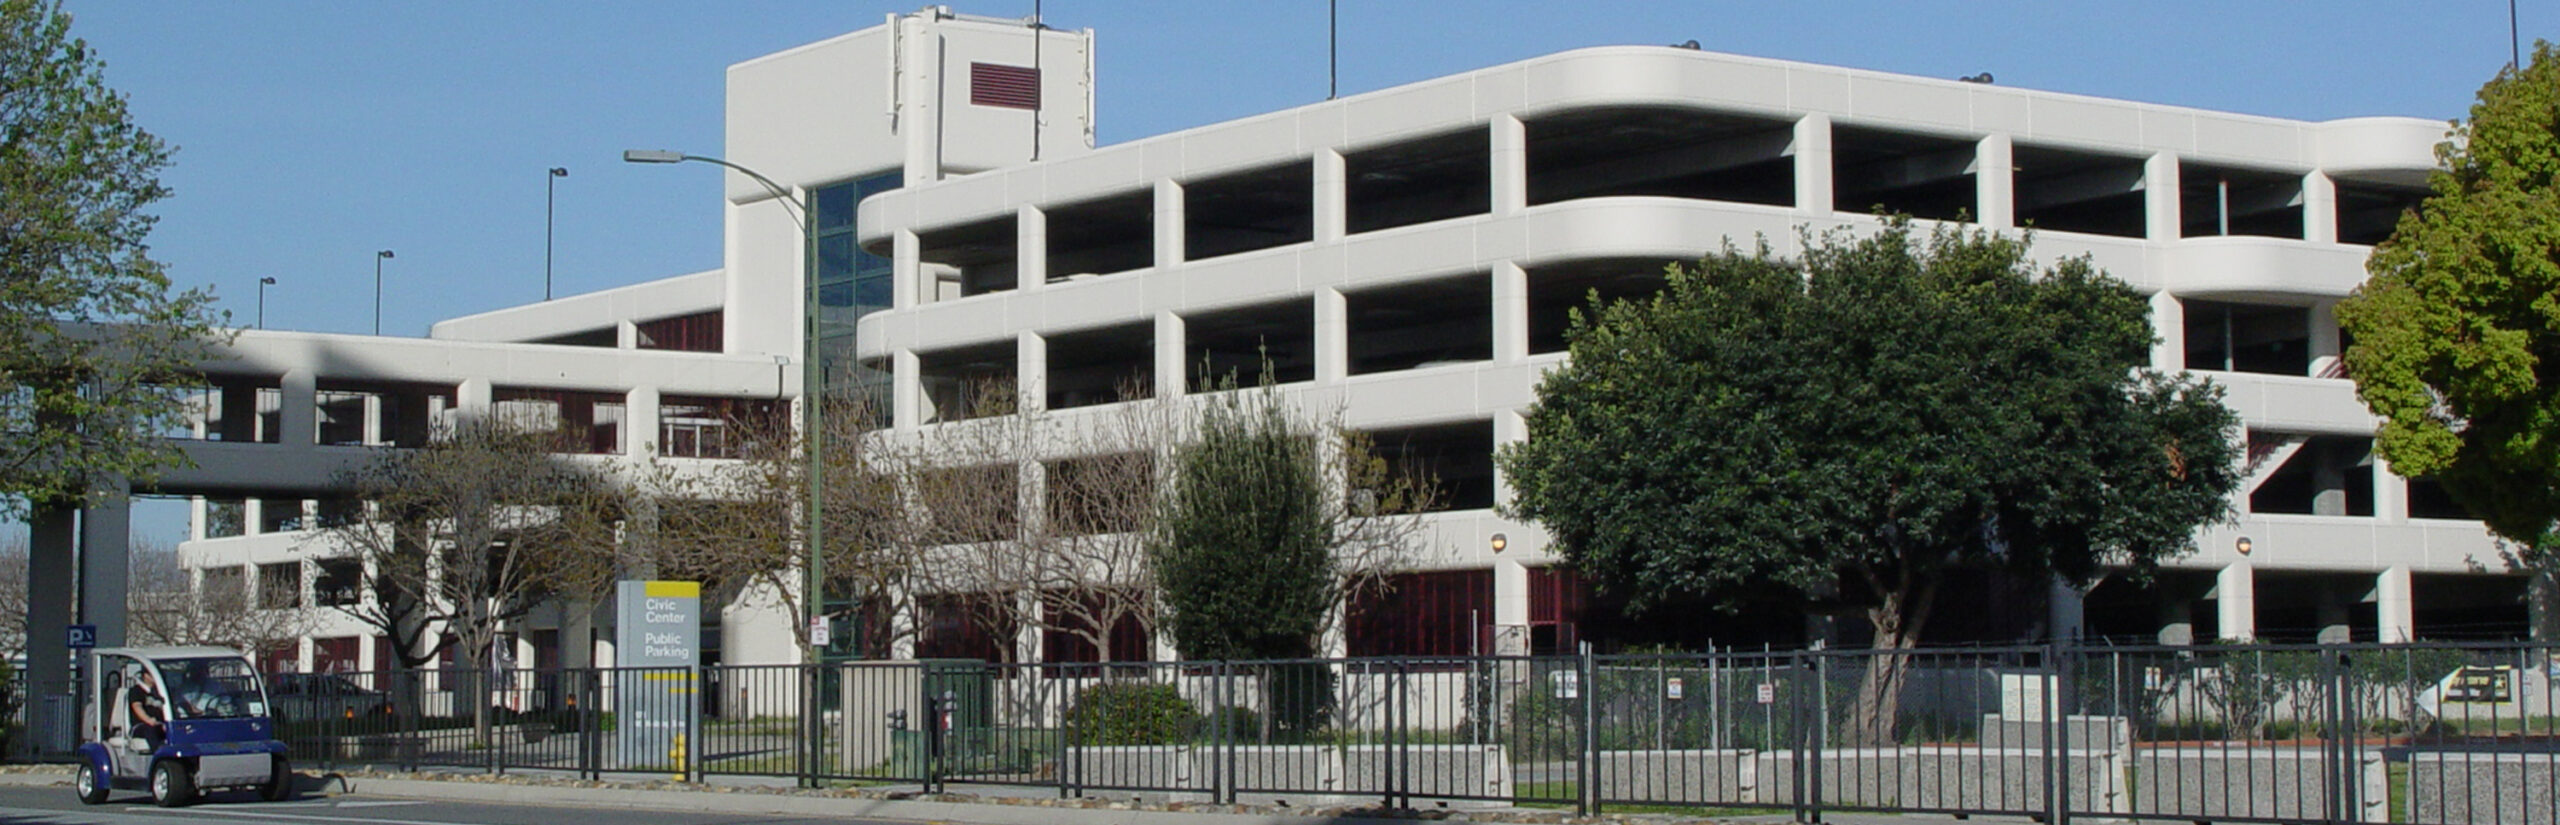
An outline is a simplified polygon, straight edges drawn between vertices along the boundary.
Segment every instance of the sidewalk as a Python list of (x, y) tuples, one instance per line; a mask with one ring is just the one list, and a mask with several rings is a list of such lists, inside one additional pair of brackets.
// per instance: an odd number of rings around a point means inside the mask
[[(1071, 800), (950, 794), (929, 797), (896, 787), (816, 790), (762, 784), (588, 781), (557, 777), (447, 773), (314, 775), (304, 772), (302, 793), (314, 797), (354, 795), (612, 809), (698, 810), (730, 814), (864, 818), (999, 825), (1379, 825), (1424, 820), (1576, 825), (1587, 823), (1790, 823), (1786, 815), (1720, 817), (1712, 815), (1620, 814), (1580, 817), (1566, 811), (1507, 808), (1436, 809), (1401, 813), (1351, 807), (1290, 808), (1141, 801), (1129, 795)], [(0, 785), (69, 787), (68, 765), (13, 765), (0, 768)], [(1830, 814), (1823, 821), (1843, 825), (1952, 825), (1960, 820), (1943, 816)], [(2027, 821), (2001, 817), (1973, 817), (1965, 824)]]

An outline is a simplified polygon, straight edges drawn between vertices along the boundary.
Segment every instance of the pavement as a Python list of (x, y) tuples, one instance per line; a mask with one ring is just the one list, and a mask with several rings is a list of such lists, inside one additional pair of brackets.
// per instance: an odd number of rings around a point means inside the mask
[[(1627, 814), (1579, 817), (1568, 812), (1509, 808), (1436, 809), (1406, 812), (1334, 808), (1278, 809), (1147, 800), (1131, 797), (1072, 800), (954, 795), (927, 796), (880, 788), (812, 790), (770, 785), (600, 782), (541, 776), (466, 774), (306, 774), (301, 799), (374, 798), (642, 811), (680, 811), (729, 816), (782, 816), (811, 819), (967, 823), (982, 825), (1358, 825), (1438, 820), (1551, 824), (1715, 822), (1789, 823), (1787, 815), (1730, 817)], [(0, 776), (2, 787), (69, 786), (68, 765), (9, 766)], [(1959, 820), (1950, 817), (1832, 814), (1823, 821), (1843, 825), (1951, 825)], [(1975, 816), (1966, 825), (2027, 820)]]

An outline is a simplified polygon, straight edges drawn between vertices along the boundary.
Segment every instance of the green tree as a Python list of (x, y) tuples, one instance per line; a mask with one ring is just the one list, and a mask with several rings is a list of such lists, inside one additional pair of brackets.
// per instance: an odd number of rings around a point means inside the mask
[[(1293, 413), (1273, 386), (1238, 391), (1230, 378), (1221, 391), (1199, 400), (1191, 438), (1172, 449), (1171, 473), (1146, 532), (1147, 565), (1163, 601), (1163, 621), (1184, 658), (1258, 661), (1310, 657), (1346, 597), (1363, 588), (1379, 586), (1387, 572), (1406, 567), (1424, 524), (1394, 515), (1430, 510), (1437, 497), (1435, 479), (1377, 458), (1362, 435), (1315, 424)], [(1261, 672), (1269, 734), (1302, 735), (1322, 725), (1331, 708), (1331, 672), (1323, 667), (1274, 666)]]
[(1730, 250), (1669, 272), (1666, 290), (1651, 300), (1596, 306), (1570, 328), (1571, 360), (1542, 379), (1525, 442), (1507, 445), (1497, 458), (1517, 494), (1507, 511), (1546, 526), (1569, 563), (1645, 611), (1688, 597), (1735, 609), (1781, 591), (1795, 598), (1832, 594), (1865, 604), (1880, 655), (1862, 687), (1856, 736), (1886, 742), (1896, 718), (1904, 651), (1921, 639), (1943, 578), (1958, 568), (1992, 569), (2040, 581), (2056, 576), (2085, 581), (2110, 566), (2145, 574), (2160, 560), (2190, 550), (2195, 528), (2226, 517), (2237, 474), (2236, 420), (2213, 385), (2141, 370), (2154, 339), (2143, 296), (2076, 259), (2039, 271), (2026, 255), (2028, 241), (1949, 229), (1916, 239), (1906, 219), (1893, 219), (1873, 238), (1809, 237), (1801, 262)]
[(119, 476), (147, 483), (155, 472), (183, 460), (179, 452), (158, 435), (181, 421), (186, 405), (168, 388), (197, 381), (194, 365), (218, 339), (206, 292), (172, 292), (162, 265), (147, 256), (144, 239), (156, 219), (142, 210), (170, 193), (157, 179), (169, 159), (169, 147), (131, 122), (123, 96), (105, 85), (101, 62), (83, 41), (69, 34), (70, 16), (47, 0), (0, 0), (0, 434), (0, 517), (24, 515), (29, 507), (71, 506), (94, 494), (101, 482)]
[(2430, 177), (2431, 196), (2401, 218), (2393, 233), (2368, 259), (2369, 280), (2336, 308), (2341, 327), (2354, 341), (2344, 355), (2363, 402), (2384, 420), (2376, 447), (2396, 473), (2435, 480), (2498, 535), (2525, 546), (2524, 559), (2547, 573), (2560, 507), (2560, 360), (2560, 180), (2560, 56), (2548, 42), (2538, 43), (2528, 66), (2504, 71), (2481, 88), (2469, 117), (2437, 151), (2442, 167)]

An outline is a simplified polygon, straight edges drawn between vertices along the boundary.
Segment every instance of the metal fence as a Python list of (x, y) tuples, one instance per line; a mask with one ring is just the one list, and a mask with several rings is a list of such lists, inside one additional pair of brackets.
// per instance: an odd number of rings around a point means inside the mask
[(1424, 807), (1486, 803), (1599, 811), (1673, 808), (1725, 813), (1922, 812), (2195, 822), (2560, 823), (2560, 646), (2476, 644), (2162, 647), (2029, 646), (1887, 652), (1858, 650), (1104, 664), (1018, 664), (947, 660), (862, 662), (838, 665), (533, 671), (416, 671), (273, 676), (270, 690), (280, 729), (300, 764), (701, 777), (728, 774), (1032, 794), (1154, 793), (1207, 801)]

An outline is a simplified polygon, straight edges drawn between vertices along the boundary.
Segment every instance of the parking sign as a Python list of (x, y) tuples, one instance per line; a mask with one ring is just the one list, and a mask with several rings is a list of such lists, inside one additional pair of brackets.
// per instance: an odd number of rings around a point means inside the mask
[(89, 649), (97, 646), (97, 629), (95, 625), (79, 624), (67, 626), (66, 631), (66, 646), (73, 649)]

